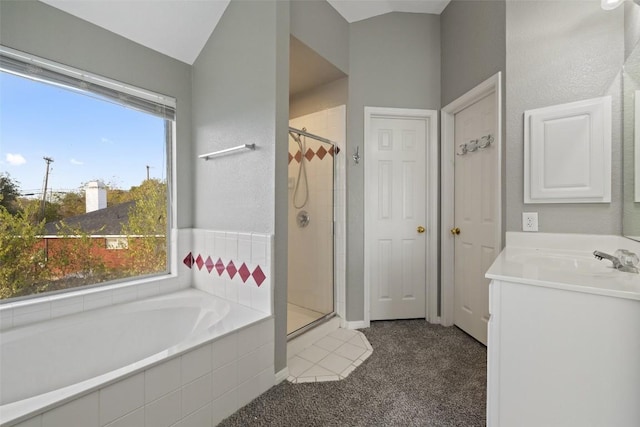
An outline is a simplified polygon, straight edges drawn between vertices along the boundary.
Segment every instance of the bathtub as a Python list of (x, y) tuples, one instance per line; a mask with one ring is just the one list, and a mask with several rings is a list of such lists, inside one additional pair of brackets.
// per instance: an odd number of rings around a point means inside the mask
[[(146, 371), (169, 360), (208, 347), (208, 361), (204, 362), (203, 375), (211, 374), (215, 365), (212, 361), (211, 343), (232, 333), (254, 326), (253, 337), (267, 333), (267, 338), (244, 350), (257, 350), (258, 344), (268, 344), (272, 338), (272, 322), (261, 326), (260, 322), (272, 316), (234, 303), (195, 289), (188, 289), (170, 294), (75, 314), (4, 331), (0, 335), (0, 426), (10, 426), (43, 413), (46, 419), (47, 411), (93, 393), (102, 404), (103, 397), (100, 392), (111, 385)], [(102, 412), (95, 414), (99, 425), (104, 425), (133, 411), (105, 416)], [(268, 353), (273, 347), (272, 343), (262, 350), (272, 365), (273, 356), (268, 357)], [(138, 375), (140, 384), (144, 387), (145, 375)], [(190, 415), (184, 413), (182, 404), (179, 417)], [(182, 389), (188, 385), (181, 383)]]

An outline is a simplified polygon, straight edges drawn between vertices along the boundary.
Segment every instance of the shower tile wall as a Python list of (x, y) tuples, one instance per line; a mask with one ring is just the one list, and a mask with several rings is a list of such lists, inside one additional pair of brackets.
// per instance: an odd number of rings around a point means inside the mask
[[(306, 138), (306, 152), (298, 154), (299, 150), (297, 143), (289, 137), (289, 258), (288, 301), (299, 306), (323, 313), (332, 311), (333, 302), (331, 285), (335, 279), (336, 289), (335, 301), (337, 314), (344, 318), (345, 308), (345, 210), (346, 200), (345, 168), (346, 110), (345, 106), (340, 106), (290, 120), (290, 126), (300, 129), (305, 128), (309, 132), (337, 142), (340, 154), (333, 153), (328, 144), (321, 143), (310, 138)], [(309, 184), (309, 201), (303, 209), (309, 213), (310, 223), (306, 228), (299, 228), (296, 222), (296, 216), (300, 209), (293, 208), (293, 195), (299, 167), (303, 157), (306, 164)], [(332, 233), (335, 233), (334, 251), (332, 247)], [(333, 162), (335, 157), (334, 169), (329, 162)], [(332, 203), (334, 207), (334, 212), (329, 208)]]

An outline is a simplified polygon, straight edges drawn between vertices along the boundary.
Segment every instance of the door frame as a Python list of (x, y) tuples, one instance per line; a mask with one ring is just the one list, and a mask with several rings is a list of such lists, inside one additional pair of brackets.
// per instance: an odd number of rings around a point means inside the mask
[[(428, 140), (425, 150), (426, 158), (425, 165), (428, 169), (425, 175), (425, 183), (424, 188), (427, 193), (425, 210), (427, 234), (425, 244), (426, 271), (425, 296), (425, 308), (426, 320), (437, 324), (438, 292), (437, 286), (438, 274), (438, 222), (439, 218), (438, 203), (439, 192), (438, 115), (438, 110), (396, 108), (384, 107), (370, 107), (364, 106), (364, 144), (363, 151), (365, 175), (364, 188), (365, 195), (369, 193), (371, 185), (367, 179), (367, 169), (371, 166), (368, 160), (367, 152), (368, 142), (371, 135), (371, 122), (373, 118), (419, 119), (428, 123), (426, 136)], [(370, 291), (371, 285), (370, 270), (371, 266), (370, 255), (372, 223), (365, 209), (364, 220), (364, 327), (370, 327)]]
[(455, 240), (449, 230), (455, 226), (454, 222), (455, 192), (454, 178), (455, 150), (454, 144), (455, 114), (494, 92), (495, 96), (496, 121), (495, 125), (496, 133), (493, 143), (497, 149), (498, 157), (498, 170), (496, 186), (498, 193), (496, 199), (496, 211), (498, 215), (496, 223), (496, 240), (499, 244), (500, 250), (503, 246), (503, 237), (502, 228), (504, 212), (502, 210), (503, 189), (502, 182), (503, 157), (502, 148), (502, 80), (500, 71), (441, 109), (441, 163), (442, 167), (441, 184), (442, 195), (441, 206), (441, 305), (440, 321), (445, 326), (452, 326), (454, 321), (454, 244)]

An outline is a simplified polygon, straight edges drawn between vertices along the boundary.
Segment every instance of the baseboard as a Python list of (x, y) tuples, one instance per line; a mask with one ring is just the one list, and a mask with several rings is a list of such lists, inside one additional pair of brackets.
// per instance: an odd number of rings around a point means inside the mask
[(343, 320), (342, 323), (342, 328), (347, 329), (361, 329), (370, 327), (370, 322), (364, 321), (349, 321)]
[(288, 367), (285, 367), (285, 368), (281, 370), (275, 374), (275, 383), (276, 385), (287, 379), (289, 376), (289, 372)]

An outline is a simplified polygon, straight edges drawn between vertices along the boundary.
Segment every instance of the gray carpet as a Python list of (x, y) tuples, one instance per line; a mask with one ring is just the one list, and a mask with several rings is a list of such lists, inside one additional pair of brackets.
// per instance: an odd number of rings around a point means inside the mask
[(373, 322), (370, 328), (362, 330), (374, 349), (373, 354), (346, 379), (334, 382), (291, 384), (287, 380), (274, 387), (222, 422), (222, 427), (241, 426), (478, 426), (485, 425), (486, 379), (486, 348), (455, 327), (447, 328), (420, 320)]

